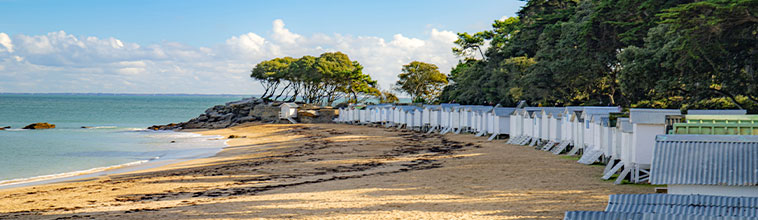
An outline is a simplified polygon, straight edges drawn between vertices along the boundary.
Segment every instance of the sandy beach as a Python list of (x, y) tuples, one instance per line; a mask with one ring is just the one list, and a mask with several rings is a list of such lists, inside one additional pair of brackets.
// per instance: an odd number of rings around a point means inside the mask
[(617, 185), (600, 179), (603, 167), (578, 164), (572, 159), (527, 147), (505, 144), (505, 140), (487, 141), (485, 137), (475, 137), (471, 134), (425, 134), (387, 128), (333, 124), (299, 124), (295, 125), (251, 123), (231, 128), (196, 132), (207, 135), (242, 136), (228, 141), (229, 146), (214, 157), (188, 161), (138, 172), (45, 185), (0, 190), (0, 219), (287, 219), (533, 219), (537, 218), (560, 219), (567, 210), (603, 210), (609, 194), (628, 193), (653, 193), (653, 187), (645, 185)]

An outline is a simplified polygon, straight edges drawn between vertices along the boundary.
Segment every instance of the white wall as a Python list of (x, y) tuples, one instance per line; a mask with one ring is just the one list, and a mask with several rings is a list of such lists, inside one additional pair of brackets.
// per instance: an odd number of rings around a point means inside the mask
[(652, 163), (653, 151), (656, 141), (655, 142), (656, 135), (663, 134), (665, 133), (665, 125), (661, 124), (633, 124), (633, 135), (632, 158), (632, 162), (637, 163), (635, 164), (649, 165)]
[(707, 185), (668, 185), (668, 194), (678, 194), (683, 195), (694, 194), (707, 195), (730, 196), (753, 197), (758, 197), (758, 186), (729, 186)]

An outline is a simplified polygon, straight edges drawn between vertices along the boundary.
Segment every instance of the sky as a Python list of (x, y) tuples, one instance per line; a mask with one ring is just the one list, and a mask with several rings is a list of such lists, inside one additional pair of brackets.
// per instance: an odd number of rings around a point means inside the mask
[(458, 32), (476, 32), (489, 29), (494, 20), (514, 16), (525, 2), (514, 0), (492, 0), (470, 1), (457, 0), (375, 1), (205, 1), (184, 0), (79, 1), (0, 0), (0, 93), (125, 93), (258, 94), (262, 92), (260, 85), (249, 77), (250, 70), (260, 61), (284, 56), (299, 57), (306, 55), (317, 56), (324, 52), (341, 51), (364, 66), (364, 71), (378, 81), (381, 89), (390, 89), (403, 65), (415, 60), (437, 65), (446, 74), (460, 60), (451, 51)]

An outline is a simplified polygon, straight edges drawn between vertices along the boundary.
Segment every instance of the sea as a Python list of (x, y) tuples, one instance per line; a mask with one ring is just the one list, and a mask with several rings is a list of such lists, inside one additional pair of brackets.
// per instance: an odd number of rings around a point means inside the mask
[[(0, 94), (0, 127), (12, 126), (10, 129), (0, 130), (0, 187), (75, 177), (84, 175), (153, 163), (191, 159), (212, 156), (225, 147), (223, 138), (212, 136), (202, 136), (194, 133), (165, 131), (151, 131), (145, 129), (152, 125), (186, 121), (203, 113), (207, 108), (251, 96), (231, 95), (139, 95), (117, 94)], [(20, 129), (30, 123), (44, 122), (55, 124), (57, 128), (42, 130)]]

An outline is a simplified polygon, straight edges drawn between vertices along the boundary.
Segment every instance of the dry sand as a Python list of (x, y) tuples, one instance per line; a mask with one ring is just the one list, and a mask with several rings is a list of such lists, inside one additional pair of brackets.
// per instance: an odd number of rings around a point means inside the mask
[(424, 134), (392, 129), (332, 124), (292, 125), (249, 124), (232, 128), (198, 132), (211, 135), (237, 135), (246, 137), (229, 140), (230, 146), (214, 157), (184, 162), (150, 170), (79, 181), (10, 189), (0, 191), (0, 219), (67, 219), (71, 218), (120, 219), (269, 219), (292, 218), (319, 219), (530, 219), (537, 218), (560, 219), (566, 210), (603, 210), (609, 194), (624, 193), (650, 193), (654, 191), (651, 186), (629, 185), (618, 186), (599, 178), (603, 167), (581, 165), (572, 160), (528, 147), (505, 144), (503, 140), (490, 141), (468, 134)]

